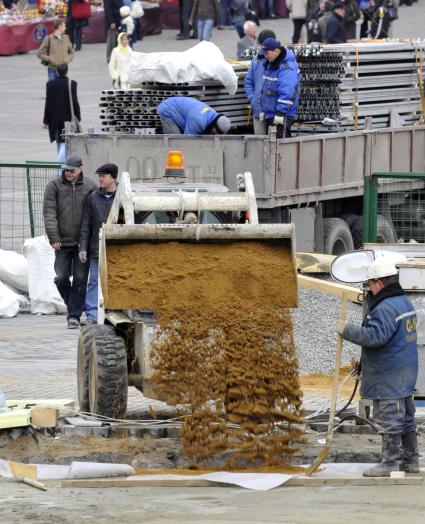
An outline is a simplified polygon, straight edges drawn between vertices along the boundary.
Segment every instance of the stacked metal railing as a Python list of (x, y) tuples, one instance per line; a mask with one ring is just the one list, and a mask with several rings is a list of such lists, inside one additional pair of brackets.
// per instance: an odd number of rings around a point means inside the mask
[[(339, 121), (338, 127), (344, 130), (361, 129), (370, 124), (374, 129), (396, 125), (412, 125), (423, 117), (424, 108), (425, 41), (417, 42), (397, 42), (355, 43), (336, 45), (324, 45), (294, 46), (301, 75), (301, 90), (295, 132), (325, 131), (321, 123), (325, 118)], [(238, 86), (235, 95), (229, 95), (224, 87), (216, 81), (175, 84), (146, 83), (128, 91), (117, 90), (103, 91), (101, 99), (102, 130), (108, 132), (134, 133), (139, 129), (153, 128), (157, 133), (162, 132), (160, 120), (156, 112), (157, 105), (166, 98), (172, 96), (190, 96), (205, 102), (219, 112), (226, 114), (231, 120), (233, 133), (250, 132), (252, 122), (251, 113), (244, 89), (244, 81), (250, 62), (234, 64), (235, 72), (238, 77)]]

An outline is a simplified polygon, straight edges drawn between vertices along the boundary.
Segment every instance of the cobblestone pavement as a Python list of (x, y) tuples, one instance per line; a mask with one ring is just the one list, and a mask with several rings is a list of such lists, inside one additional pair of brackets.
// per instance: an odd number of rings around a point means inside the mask
[[(55, 160), (55, 145), (49, 143), (47, 130), (42, 128), (42, 123), (47, 72), (45, 67), (41, 66), (35, 52), (8, 57), (0, 57), (0, 119), (8, 125), (0, 125), (0, 160), (12, 162), (30, 160)], [(78, 92), (82, 113), (82, 122), (84, 127), (94, 127), (100, 130), (99, 110), (98, 106), (100, 91), (111, 86), (111, 81), (107, 69), (105, 51), (105, 44), (83, 45), (82, 51), (77, 53), (70, 67), (70, 77), (78, 81)], [(424, 38), (425, 0), (419, 0), (411, 7), (402, 6), (399, 11), (399, 17), (394, 26), (394, 35), (399, 38)], [(136, 44), (135, 50), (142, 52), (165, 51), (182, 51), (196, 44), (195, 40), (175, 41), (176, 30), (165, 30), (159, 35), (151, 36)], [(235, 58), (237, 35), (235, 29), (219, 31), (214, 28), (212, 41), (220, 48), (226, 57)], [(285, 43), (289, 43), (292, 32), (292, 22), (288, 19), (262, 21), (260, 29), (270, 28), (276, 31), (278, 37)]]

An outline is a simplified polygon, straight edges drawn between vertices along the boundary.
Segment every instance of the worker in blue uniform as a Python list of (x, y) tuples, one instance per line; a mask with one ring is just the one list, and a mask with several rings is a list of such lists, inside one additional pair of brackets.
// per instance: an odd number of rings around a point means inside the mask
[(300, 86), (300, 74), (294, 53), (290, 50), (282, 46), (280, 42), (274, 38), (267, 38), (262, 45), (262, 49), (266, 62), (264, 66), (262, 87), (260, 101), (260, 120), (265, 120), (268, 127), (272, 126), (277, 126), (277, 138), (287, 137), (291, 137), (291, 127), (296, 115), (299, 100)]
[(350, 322), (338, 321), (337, 330), (344, 339), (362, 346), (361, 357), (361, 398), (373, 399), (373, 419), (378, 423), (382, 437), (382, 462), (366, 471), (362, 474), (367, 477), (381, 477), (390, 476), (391, 471), (403, 471), (416, 474), (419, 470), (419, 458), (413, 396), (418, 373), (418, 358), (416, 336), (416, 315), (414, 307), (399, 284), (397, 268), (392, 260), (382, 257), (375, 260), (368, 268), (368, 285), (370, 292), (369, 307), (361, 326)]
[(192, 135), (215, 134), (225, 134), (230, 130), (231, 124), (229, 118), (217, 112), (206, 104), (198, 100), (188, 97), (170, 97), (163, 101), (157, 108), (157, 112), (160, 117), (164, 134), (179, 134)]
[[(251, 106), (252, 111), (254, 134), (257, 135), (267, 135), (267, 125), (264, 119), (260, 120), (260, 103), (263, 81), (264, 66), (267, 62), (264, 56), (263, 50), (260, 48), (256, 56), (254, 56), (252, 60), (244, 82), (245, 92)], [(267, 38), (276, 38), (276, 34), (271, 29), (263, 29), (258, 36), (258, 42), (261, 46)]]

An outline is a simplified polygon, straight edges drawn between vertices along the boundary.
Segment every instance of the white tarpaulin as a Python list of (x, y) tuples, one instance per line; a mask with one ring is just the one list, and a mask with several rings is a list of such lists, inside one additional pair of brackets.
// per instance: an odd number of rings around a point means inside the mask
[(23, 251), (28, 263), (28, 281), (29, 293), (31, 304), (31, 313), (36, 314), (54, 314), (66, 312), (66, 307), (54, 283), (55, 273), (54, 268), (55, 254), (53, 249), (44, 236), (25, 240)]
[(208, 80), (217, 80), (226, 88), (230, 95), (234, 95), (237, 89), (237, 77), (231, 65), (227, 63), (220, 49), (212, 43), (204, 41), (183, 52), (133, 53), (128, 75), (130, 83), (137, 84), (144, 82), (176, 83), (193, 82)]
[(11, 290), (5, 285), (0, 281), (0, 317), (6, 317), (8, 318), (16, 316), (19, 311), (19, 296)]
[(24, 256), (13, 251), (5, 250), (0, 250), (0, 281), (16, 289), (28, 293), (28, 285), (27, 262)]

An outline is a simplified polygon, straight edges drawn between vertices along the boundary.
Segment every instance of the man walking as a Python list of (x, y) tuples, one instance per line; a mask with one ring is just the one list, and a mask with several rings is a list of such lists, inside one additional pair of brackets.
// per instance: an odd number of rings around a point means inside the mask
[(101, 227), (107, 220), (116, 193), (118, 169), (117, 165), (110, 162), (99, 167), (96, 172), (99, 178), (99, 188), (88, 196), (81, 224), (79, 260), (82, 264), (86, 264), (89, 259), (90, 263), (90, 274), (85, 303), (86, 324), (93, 324), (97, 323), (98, 313), (98, 267), (99, 245), (99, 231)]
[(231, 124), (230, 120), (225, 116), (218, 113), (206, 104), (190, 97), (170, 97), (165, 100), (157, 107), (157, 111), (160, 117), (164, 134), (179, 134), (192, 135), (215, 134), (225, 134), (230, 130)]
[(352, 323), (338, 322), (337, 330), (345, 339), (362, 346), (361, 357), (361, 398), (373, 399), (373, 418), (380, 425), (382, 437), (382, 462), (366, 471), (362, 474), (367, 477), (388, 477), (392, 471), (401, 470), (410, 473), (418, 473), (419, 459), (415, 417), (415, 406), (412, 398), (418, 374), (418, 358), (416, 338), (416, 314), (412, 303), (406, 296), (399, 283), (397, 269), (394, 263), (385, 258), (378, 258), (368, 268), (368, 286), (371, 294), (368, 310), (361, 326)]
[(72, 44), (68, 36), (65, 34), (66, 30), (66, 26), (63, 20), (58, 19), (54, 21), (54, 32), (44, 39), (37, 53), (37, 57), (41, 60), (43, 65), (47, 65), (48, 71), (48, 80), (54, 80), (58, 76), (56, 68), (61, 64), (67, 64), (73, 59), (73, 53)]
[(280, 42), (274, 38), (268, 38), (262, 43), (262, 48), (266, 61), (264, 66), (263, 79), (260, 101), (260, 120), (265, 120), (268, 128), (273, 125), (277, 127), (277, 138), (290, 137), (292, 124), (295, 118), (299, 99), (300, 81), (300, 74), (294, 53), (290, 50), (281, 46)]
[(83, 178), (82, 167), (82, 159), (77, 155), (71, 154), (62, 166), (62, 175), (51, 181), (47, 184), (44, 195), (43, 208), (43, 214), (46, 234), (52, 247), (55, 251), (55, 284), (68, 309), (67, 316), (68, 329), (78, 328), (80, 324), (79, 320), (83, 309), (86, 291), (88, 272), (88, 264), (80, 262), (79, 255), (79, 246), (80, 226), (87, 198), (90, 193), (96, 189), (96, 184), (92, 180)]

